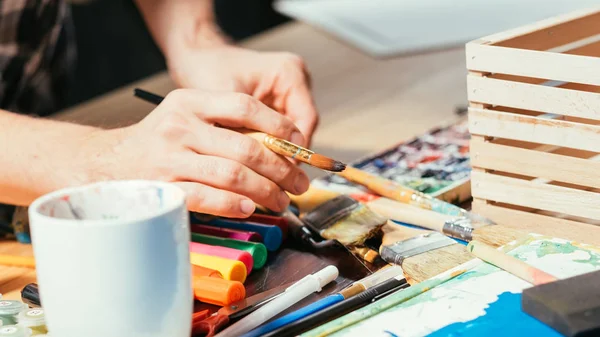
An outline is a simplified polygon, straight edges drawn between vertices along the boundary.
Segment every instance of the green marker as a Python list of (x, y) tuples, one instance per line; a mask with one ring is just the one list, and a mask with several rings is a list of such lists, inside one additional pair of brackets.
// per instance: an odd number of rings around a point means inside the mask
[(253, 270), (257, 270), (262, 268), (266, 262), (267, 258), (267, 250), (264, 244), (217, 237), (195, 233), (191, 233), (191, 241), (210, 245), (221, 246), (246, 251), (252, 255), (254, 261)]

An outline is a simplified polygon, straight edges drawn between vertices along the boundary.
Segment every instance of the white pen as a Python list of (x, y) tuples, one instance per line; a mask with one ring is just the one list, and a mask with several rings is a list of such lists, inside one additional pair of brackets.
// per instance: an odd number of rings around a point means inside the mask
[(274, 316), (285, 310), (314, 292), (319, 292), (326, 285), (337, 278), (339, 273), (335, 266), (330, 265), (315, 273), (308, 275), (288, 288), (279, 296), (247, 316), (220, 332), (214, 337), (237, 337), (257, 327)]

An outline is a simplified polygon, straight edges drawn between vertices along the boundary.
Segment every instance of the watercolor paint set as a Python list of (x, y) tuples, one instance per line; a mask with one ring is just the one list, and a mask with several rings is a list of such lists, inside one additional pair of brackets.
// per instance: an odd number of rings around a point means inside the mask
[[(350, 165), (366, 172), (388, 179), (415, 190), (452, 203), (459, 203), (470, 199), (470, 175), (471, 171), (469, 147), (470, 136), (466, 119), (457, 123), (433, 129), (426, 133), (413, 139), (357, 161)], [(313, 187), (333, 190), (344, 193), (351, 193), (366, 190), (361, 186), (352, 183), (340, 176), (334, 174), (312, 180)]]

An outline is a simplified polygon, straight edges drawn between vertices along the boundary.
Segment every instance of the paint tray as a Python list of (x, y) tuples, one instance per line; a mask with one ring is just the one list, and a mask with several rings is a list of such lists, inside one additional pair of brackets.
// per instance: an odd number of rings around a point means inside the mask
[[(457, 123), (433, 129), (422, 135), (352, 163), (350, 165), (368, 172), (397, 182), (405, 186), (451, 203), (458, 204), (470, 199), (471, 195), (470, 180), (471, 167), (470, 162), (469, 144), (470, 136), (466, 119)], [(351, 193), (361, 191), (366, 191), (364, 187), (350, 182), (343, 178), (333, 174), (311, 181), (314, 187), (345, 193)]]

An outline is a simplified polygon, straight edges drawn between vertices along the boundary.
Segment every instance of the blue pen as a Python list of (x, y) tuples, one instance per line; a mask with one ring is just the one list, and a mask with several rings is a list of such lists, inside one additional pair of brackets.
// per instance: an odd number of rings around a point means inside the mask
[(279, 318), (246, 333), (241, 337), (258, 337), (306, 317), (329, 307), (346, 299), (358, 294), (383, 282), (403, 274), (401, 267), (395, 265), (384, 268), (369, 276), (359, 281), (355, 282), (350, 286), (339, 292), (328, 296), (311, 304)]
[(280, 247), (283, 240), (283, 234), (281, 230), (278, 226), (261, 224), (258, 223), (227, 220), (220, 218), (213, 218), (206, 221), (202, 221), (204, 224), (212, 226), (232, 229), (248, 231), (259, 233), (263, 239), (263, 243), (268, 251), (276, 251)]

